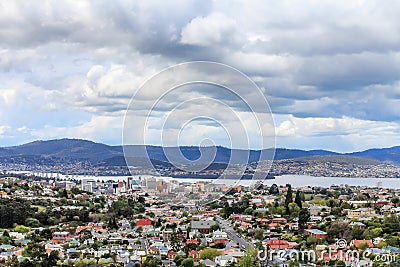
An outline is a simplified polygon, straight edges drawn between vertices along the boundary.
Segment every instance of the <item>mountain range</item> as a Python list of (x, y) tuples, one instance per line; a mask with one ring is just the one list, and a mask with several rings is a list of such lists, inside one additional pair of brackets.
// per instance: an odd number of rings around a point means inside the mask
[[(36, 141), (17, 146), (3, 147), (0, 148), (0, 158), (5, 159), (10, 158), (34, 156), (38, 156), (46, 158), (54, 158), (74, 160), (86, 160), (93, 163), (114, 164), (120, 165), (124, 164), (124, 149), (122, 146), (112, 146), (87, 140), (75, 139), (55, 139), (57, 140)], [(148, 146), (127, 146), (125, 149), (131, 159), (143, 160), (148, 154), (150, 159), (155, 162), (172, 162), (185, 165), (186, 161), (180, 155), (179, 150), (188, 160), (197, 160), (202, 154), (206, 155), (215, 154), (213, 163), (228, 163), (230, 159), (232, 163), (242, 164), (271, 158), (273, 150), (267, 149), (262, 151), (258, 150), (249, 150), (231, 149), (219, 146), (215, 147), (201, 147), (201, 153), (199, 147), (191, 146), (174, 147)], [(349, 153), (339, 153), (323, 150), (308, 150), (276, 148), (274, 159), (279, 160), (315, 157), (313, 158), (325, 159), (334, 156), (341, 156), (341, 158), (350, 158), (371, 159), (382, 162), (400, 164), (400, 146), (396, 146), (391, 148), (369, 149), (364, 151)], [(196, 164), (203, 164), (200, 159)], [(260, 154), (264, 156), (260, 160)]]

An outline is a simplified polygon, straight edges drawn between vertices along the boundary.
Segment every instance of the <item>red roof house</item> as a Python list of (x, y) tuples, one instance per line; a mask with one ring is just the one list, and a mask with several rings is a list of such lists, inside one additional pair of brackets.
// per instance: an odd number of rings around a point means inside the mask
[(151, 224), (151, 220), (147, 219), (137, 219), (136, 222), (136, 226), (143, 226), (141, 227), (146, 226), (150, 226)]

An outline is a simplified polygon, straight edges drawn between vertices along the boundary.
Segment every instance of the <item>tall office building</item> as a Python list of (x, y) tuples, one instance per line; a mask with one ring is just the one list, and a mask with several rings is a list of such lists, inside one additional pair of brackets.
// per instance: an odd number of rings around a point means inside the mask
[(86, 178), (82, 179), (81, 189), (84, 191), (91, 192), (93, 192), (94, 188), (96, 185), (96, 181), (93, 179), (84, 179)]

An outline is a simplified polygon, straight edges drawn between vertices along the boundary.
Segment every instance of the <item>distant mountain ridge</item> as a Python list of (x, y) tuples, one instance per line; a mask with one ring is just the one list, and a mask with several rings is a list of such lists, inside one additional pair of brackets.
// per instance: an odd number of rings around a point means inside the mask
[(11, 156), (38, 155), (41, 156), (74, 159), (85, 159), (93, 161), (98, 161), (120, 155), (122, 155), (122, 149), (86, 140), (74, 139), (55, 139), (57, 140), (40, 141), (36, 141), (17, 146), (7, 147), (3, 147), (0, 152), (0, 157)]
[[(87, 160), (95, 163), (100, 162), (117, 162), (121, 165), (123, 156), (123, 146), (112, 146), (87, 140), (77, 139), (55, 139), (57, 140), (40, 141), (36, 141), (17, 146), (5, 147), (0, 148), (0, 157), (3, 158), (21, 156), (33, 156), (51, 157), (78, 160)], [(396, 146), (391, 148), (369, 149), (361, 152), (345, 153), (339, 153), (323, 150), (305, 150), (295, 149), (277, 148), (275, 152), (275, 160), (280, 160), (311, 157), (342, 156), (344, 157), (349, 156), (377, 160), (377, 161), (400, 164), (400, 146)], [(261, 154), (260, 150), (248, 150), (232, 149), (218, 146), (216, 147), (203, 147), (204, 151), (207, 152), (216, 150), (214, 163), (228, 163), (233, 154), (237, 156), (233, 159), (233, 163), (242, 164), (257, 161)], [(150, 159), (159, 162), (169, 162), (163, 149), (176, 152), (177, 148), (164, 147), (158, 146), (128, 146), (133, 151), (131, 157), (143, 158), (147, 157), (146, 150)], [(194, 146), (183, 146), (179, 148), (181, 152), (187, 159), (194, 160), (198, 159), (201, 154), (199, 148)], [(260, 160), (269, 159), (273, 150), (267, 149), (262, 152), (268, 156)], [(175, 153), (169, 153), (173, 156), (172, 160), (179, 160), (179, 157), (174, 157)]]

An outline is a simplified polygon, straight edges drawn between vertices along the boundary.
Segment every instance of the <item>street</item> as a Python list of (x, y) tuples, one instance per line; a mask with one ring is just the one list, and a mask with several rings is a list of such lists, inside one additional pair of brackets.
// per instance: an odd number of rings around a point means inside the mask
[(238, 234), (229, 223), (228, 221), (219, 216), (217, 216), (217, 220), (219, 223), (222, 231), (226, 232), (228, 235), (228, 236), (232, 241), (233, 242), (239, 244), (240, 249), (244, 250), (248, 250), (250, 248), (254, 248), (253, 244), (252, 244)]

